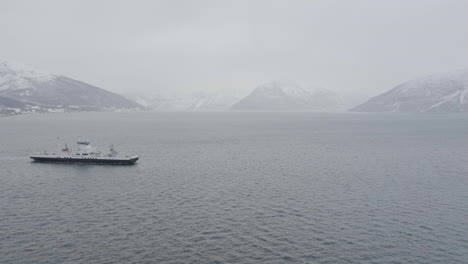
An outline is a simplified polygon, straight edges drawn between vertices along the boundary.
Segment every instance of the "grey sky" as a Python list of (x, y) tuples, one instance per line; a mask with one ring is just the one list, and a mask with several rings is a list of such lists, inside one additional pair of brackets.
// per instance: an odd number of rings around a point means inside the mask
[(199, 91), (227, 91), (244, 95), (261, 83), (276, 80), (296, 80), (337, 91), (345, 95), (353, 93), (374, 95), (384, 91), (403, 81), (427, 74), (468, 68), (468, 1), (462, 0), (379, 0), (268, 1), (47, 1), (0, 0), (0, 57), (71, 77), (117, 92), (156, 90)]

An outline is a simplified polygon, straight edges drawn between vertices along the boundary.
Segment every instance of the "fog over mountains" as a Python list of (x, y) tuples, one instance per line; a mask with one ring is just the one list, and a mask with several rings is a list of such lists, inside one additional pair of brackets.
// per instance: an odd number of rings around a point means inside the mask
[(431, 75), (419, 78), (409, 81), (397, 86), (389, 91), (373, 98), (366, 102), (352, 109), (352, 111), (363, 112), (424, 112), (435, 113), (458, 112), (468, 112), (468, 71), (455, 71), (451, 72)]
[[(253, 96), (239, 105), (233, 106), (262, 84), (282, 80), (303, 81), (309, 85), (331, 90), (341, 98), (346, 110), (369, 111), (410, 111), (423, 112), (464, 111), (462, 107), (453, 109), (446, 103), (434, 107), (440, 100), (435, 98), (433, 103), (419, 107), (410, 107), (400, 99), (394, 103), (373, 101), (362, 108), (357, 106), (405, 81), (429, 74), (467, 68), (468, 54), (468, 35), (465, 30), (468, 26), (468, 1), (452, 0), (374, 1), (370, 0), (354, 1), (264, 1), (146, 1), (136, 4), (132, 1), (82, 1), (76, 2), (44, 0), (40, 1), (3, 1), (0, 10), (0, 30), (9, 33), (1, 39), (0, 59), (6, 59), (50, 70), (124, 95), (156, 111), (217, 111), (240, 107), (255, 110)], [(258, 103), (257, 108), (267, 108), (276, 111), (297, 111), (286, 106), (293, 97), (287, 96), (277, 102), (282, 106), (267, 106), (267, 102)], [(303, 110), (312, 106), (300, 100), (292, 105), (300, 111), (330, 111), (321, 109)]]
[(22, 65), (5, 61), (0, 61), (0, 114), (14, 114), (44, 112), (88, 111), (102, 111), (132, 109), (143, 109), (143, 106), (122, 96), (68, 77), (49, 73), (38, 70)]
[(339, 95), (329, 90), (309, 87), (297, 83), (292, 81), (280, 81), (264, 84), (253, 90), (251, 94), (241, 100), (232, 106), (231, 109), (235, 110), (266, 111), (315, 111), (319, 112), (338, 111), (343, 111), (345, 110), (342, 99)]
[(146, 107), (147, 109), (157, 111), (222, 111), (227, 110), (236, 102), (241, 99), (237, 97), (220, 93), (211, 93), (201, 92), (184, 94), (167, 91), (161, 91), (159, 92), (154, 92), (146, 94), (137, 94), (139, 95), (132, 94), (126, 95), (131, 99)]
[[(188, 94), (181, 94), (168, 91), (162, 92), (153, 91), (146, 94), (130, 95), (125, 97), (65, 76), (48, 73), (18, 64), (0, 60), (0, 114), (5, 115), (28, 113), (83, 111), (147, 110), (162, 111), (222, 111), (231, 110), (254, 111), (297, 111), (328, 112), (345, 111), (344, 98), (338, 94), (327, 89), (311, 87), (294, 81), (279, 81), (267, 83), (257, 87), (248, 95), (243, 98), (221, 93), (212, 93), (200, 92)], [(429, 75), (406, 82), (351, 109), (356, 112), (422, 112), (433, 113), (468, 112), (468, 71), (456, 71), (446, 73)]]
[(222, 93), (210, 93), (202, 92), (187, 94), (183, 94), (166, 91), (167, 92), (155, 92), (148, 95), (129, 95), (129, 97), (149, 109), (157, 111), (217, 111), (234, 110), (257, 111), (342, 111), (345, 109), (340, 96), (331, 91), (324, 89), (311, 88), (297, 83), (293, 81), (277, 81), (258, 86), (248, 95), (243, 98)]
[[(148, 95), (130, 96), (136, 101), (149, 109), (157, 111), (218, 111), (231, 110), (254, 111), (296, 111), (329, 112), (344, 111), (348, 110), (345, 106), (344, 102), (348, 101), (347, 98), (327, 89), (313, 87), (293, 81), (275, 81), (258, 86), (248, 95), (243, 98), (236, 97), (220, 93), (211, 94), (202, 92), (183, 95), (169, 92), (154, 92)], [(468, 82), (468, 71), (455, 71), (441, 74), (435, 74), (408, 81), (351, 109), (356, 112), (422, 112), (435, 113), (468, 112), (467, 98)]]

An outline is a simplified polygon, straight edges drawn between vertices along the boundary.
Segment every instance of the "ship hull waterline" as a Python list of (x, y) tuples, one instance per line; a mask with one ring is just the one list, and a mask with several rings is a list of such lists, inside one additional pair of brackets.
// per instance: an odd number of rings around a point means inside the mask
[(132, 165), (136, 163), (136, 162), (139, 158), (138, 157), (127, 159), (107, 159), (103, 158), (97, 159), (89, 158), (91, 159), (81, 158), (70, 158), (48, 157), (36, 157), (32, 156), (30, 157), (34, 162), (53, 163), (58, 163), (81, 164), (86, 164), (107, 165), (105, 164), (114, 165)]

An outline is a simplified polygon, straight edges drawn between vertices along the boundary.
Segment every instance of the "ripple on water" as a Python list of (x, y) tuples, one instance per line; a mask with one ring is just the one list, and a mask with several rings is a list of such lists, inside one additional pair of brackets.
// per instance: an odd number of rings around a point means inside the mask
[[(388, 116), (377, 119), (371, 115), (315, 115), (300, 113), (199, 113), (120, 114), (101, 113), (95, 114), (50, 115), (39, 116), (40, 122), (28, 117), (0, 119), (0, 139), (10, 139), (0, 152), (0, 263), (462, 263), (468, 259), (466, 248), (468, 237), (467, 219), (468, 159), (464, 154), (468, 148), (466, 117), (460, 116), (446, 121), (436, 117), (404, 116)], [(120, 142), (123, 149), (129, 147), (145, 156), (138, 165), (129, 167), (75, 166), (32, 164), (22, 157), (22, 149), (44, 149), (51, 126), (60, 135), (73, 135), (79, 127), (91, 138), (103, 143)], [(130, 122), (132, 126), (121, 126), (121, 122)], [(111, 136), (107, 131), (120, 131)], [(139, 137), (127, 137), (136, 132)], [(149, 141), (157, 147), (148, 147)]]

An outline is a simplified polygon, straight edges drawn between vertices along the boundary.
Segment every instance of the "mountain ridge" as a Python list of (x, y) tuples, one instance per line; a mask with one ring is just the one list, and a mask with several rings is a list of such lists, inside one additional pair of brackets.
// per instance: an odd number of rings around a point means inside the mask
[[(24, 110), (22, 107), (13, 109), (15, 113), (53, 112), (62, 111), (107, 111), (129, 109), (145, 109), (141, 105), (122, 96), (92, 85), (60, 75), (48, 73), (26, 66), (20, 64), (0, 61), (0, 96), (23, 103)], [(3, 112), (11, 112), (11, 109), (7, 111), (9, 107), (2, 105)], [(4, 99), (5, 104), (8, 102)]]
[(263, 111), (308, 111), (317, 112), (340, 111), (344, 110), (342, 99), (335, 93), (329, 90), (321, 88), (316, 88), (308, 86), (291, 81), (277, 81), (263, 84), (257, 87), (247, 96), (236, 103), (230, 108), (233, 110)]
[(403, 83), (379, 95), (374, 97), (350, 110), (357, 112), (422, 112), (435, 113), (458, 112), (468, 112), (468, 71), (464, 70), (459, 70), (450, 72), (433, 74), (417, 78)]

